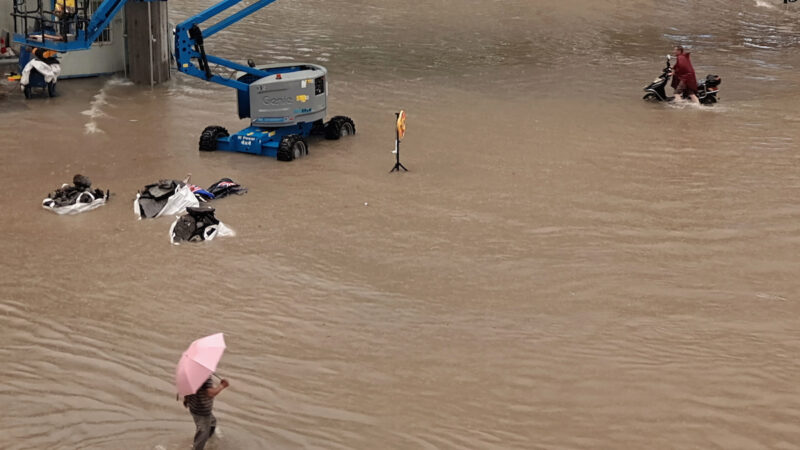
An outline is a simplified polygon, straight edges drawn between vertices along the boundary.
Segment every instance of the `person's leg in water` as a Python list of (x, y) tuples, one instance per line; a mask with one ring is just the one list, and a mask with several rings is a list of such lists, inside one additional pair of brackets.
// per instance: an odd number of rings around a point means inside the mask
[(686, 89), (684, 81), (680, 81), (677, 87), (675, 88), (673, 101), (677, 102), (681, 102), (684, 101), (683, 96), (684, 93)]
[(211, 435), (212, 425), (212, 420), (215, 425), (215, 421), (211, 415), (207, 416), (203, 416), (192, 414), (194, 420), (196, 425), (196, 432), (194, 438), (192, 450), (203, 450), (207, 442)]
[[(679, 85), (675, 88), (674, 101), (683, 101), (687, 100), (692, 103), (699, 104), (699, 100), (695, 92), (688, 90), (684, 81), (680, 81)], [(688, 98), (684, 98), (685, 95)]]

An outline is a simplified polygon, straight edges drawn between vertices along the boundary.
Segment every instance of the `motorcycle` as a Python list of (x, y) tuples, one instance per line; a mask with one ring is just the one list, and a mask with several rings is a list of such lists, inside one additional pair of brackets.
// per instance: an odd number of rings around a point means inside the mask
[[(670, 55), (667, 55), (666, 67), (663, 69), (662, 74), (657, 77), (653, 82), (643, 89), (647, 92), (642, 99), (650, 101), (673, 101), (675, 96), (668, 96), (665, 91), (666, 86), (672, 75), (672, 68), (670, 62)], [(698, 83), (697, 88), (697, 96), (700, 103), (706, 105), (711, 105), (718, 102), (718, 87), (721, 82), (721, 78), (717, 75), (708, 74), (706, 78)], [(684, 93), (683, 98), (689, 98)]]

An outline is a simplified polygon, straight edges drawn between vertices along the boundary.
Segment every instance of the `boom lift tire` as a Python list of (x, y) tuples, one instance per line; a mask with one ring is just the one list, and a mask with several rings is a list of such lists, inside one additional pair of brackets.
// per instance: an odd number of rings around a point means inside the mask
[(324, 135), (325, 133), (326, 128), (323, 119), (316, 120), (313, 124), (310, 134), (313, 135)]
[(282, 138), (276, 156), (279, 161), (293, 161), (294, 159), (298, 159), (308, 154), (308, 146), (306, 141), (301, 135), (288, 135)]
[(224, 127), (218, 126), (209, 126), (204, 129), (201, 135), (199, 142), (199, 151), (213, 151), (217, 150), (217, 138), (230, 136), (228, 132)]
[(353, 120), (345, 116), (334, 116), (325, 126), (325, 138), (331, 140), (337, 140), (344, 136), (353, 135), (356, 133), (355, 126)]

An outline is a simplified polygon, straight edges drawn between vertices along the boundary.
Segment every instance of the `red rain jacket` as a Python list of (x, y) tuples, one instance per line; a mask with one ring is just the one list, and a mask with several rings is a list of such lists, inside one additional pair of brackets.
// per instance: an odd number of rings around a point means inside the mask
[(690, 57), (690, 53), (683, 53), (677, 56), (677, 60), (673, 68), (673, 78), (671, 84), (672, 88), (676, 88), (682, 80), (683, 81), (688, 91), (692, 92), (696, 92), (697, 88), (697, 82), (695, 72), (691, 63)]

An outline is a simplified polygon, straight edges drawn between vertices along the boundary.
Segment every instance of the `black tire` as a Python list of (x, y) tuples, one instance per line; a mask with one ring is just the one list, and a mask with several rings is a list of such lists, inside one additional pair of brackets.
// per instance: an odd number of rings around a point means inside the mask
[(205, 128), (201, 135), (199, 142), (199, 151), (213, 151), (217, 150), (217, 138), (230, 136), (228, 132), (224, 127), (218, 126), (210, 126)]
[(323, 120), (319, 119), (313, 123), (312, 128), (310, 132), (310, 134), (315, 135), (321, 135), (325, 134), (325, 125)]
[(650, 92), (643, 96), (643, 100), (650, 101), (657, 101), (658, 99), (656, 95), (654, 93)]
[(26, 85), (23, 90), (24, 95), (26, 99), (30, 99), (32, 94), (31, 91), (31, 87), (30, 85)]
[(701, 103), (705, 105), (711, 105), (717, 102), (717, 100), (715, 96), (711, 95), (707, 95), (706, 97), (701, 100)]
[(279, 161), (292, 161), (300, 158), (308, 154), (308, 145), (306, 141), (302, 136), (296, 135), (288, 135), (283, 137), (280, 143), (276, 156)]
[(353, 135), (356, 133), (355, 126), (353, 120), (345, 116), (334, 116), (325, 126), (325, 135), (326, 139), (337, 140), (344, 136)]
[(56, 84), (53, 82), (51, 82), (47, 84), (47, 90), (49, 97), (55, 97), (56, 95)]

